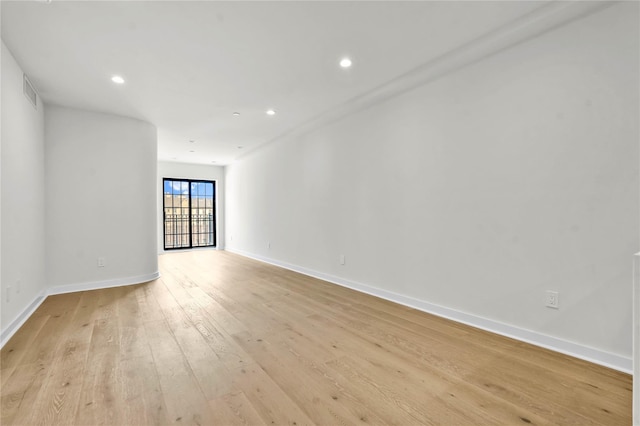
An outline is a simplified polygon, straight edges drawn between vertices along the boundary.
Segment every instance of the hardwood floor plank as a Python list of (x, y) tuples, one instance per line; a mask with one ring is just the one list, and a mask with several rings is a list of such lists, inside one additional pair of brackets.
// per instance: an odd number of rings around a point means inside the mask
[(166, 313), (167, 322), (172, 332), (204, 395), (207, 400), (218, 398), (230, 392), (231, 382), (228, 371), (225, 365), (211, 348), (196, 326), (190, 320), (181, 308), (176, 308)]
[(216, 324), (207, 313), (192, 303), (186, 309), (186, 314), (192, 322), (199, 333), (224, 366), (228, 369), (234, 369), (242, 366), (249, 365), (255, 362), (230, 336), (227, 332)]
[(82, 292), (74, 313), (67, 327), (67, 332), (63, 335), (64, 340), (56, 353), (52, 371), (43, 384), (32, 408), (27, 424), (45, 424), (49, 425), (60, 424), (68, 424), (74, 421), (78, 405), (87, 358), (93, 331), (91, 325), (96, 312), (97, 301), (88, 292)]
[(234, 387), (242, 391), (250, 402), (264, 423), (271, 425), (311, 425), (315, 424), (288, 395), (278, 386), (258, 364), (251, 365), (239, 368), (235, 372), (233, 380)]
[(253, 407), (251, 403), (242, 391), (228, 394), (210, 401), (210, 405), (215, 417), (215, 424), (232, 426), (239, 425), (243, 425), (247, 426), (254, 425), (258, 426), (267, 424), (261, 418)]
[[(19, 424), (25, 424), (23, 419), (30, 415), (29, 403), (34, 401), (41, 385), (47, 375), (49, 370), (42, 364), (38, 363), (29, 363), (16, 366), (11, 376), (2, 387), (0, 391), (2, 394), (1, 398), (0, 423), (4, 425)], [(17, 415), (18, 421), (15, 420)]]
[(248, 331), (247, 327), (245, 326), (228, 311), (222, 306), (202, 288), (191, 288), (187, 290), (197, 304), (198, 304), (202, 311), (212, 323), (216, 325), (216, 328), (220, 328), (230, 335), (242, 332)]
[[(164, 310), (166, 319), (179, 318), (182, 324), (187, 328), (192, 328), (199, 333), (201, 337), (195, 336), (191, 339), (204, 339), (206, 343), (213, 351), (217, 357), (227, 368), (231, 369), (250, 364), (254, 362), (229, 336), (216, 321), (218, 311), (212, 312), (208, 312), (200, 306), (189, 291), (180, 285), (173, 285), (167, 290), (170, 291), (177, 304), (169, 314)], [(198, 294), (202, 298), (209, 299), (208, 295)], [(169, 323), (177, 325), (175, 321)]]
[(265, 313), (259, 306), (261, 299), (253, 297), (245, 297), (242, 302), (235, 299), (232, 295), (223, 293), (221, 290), (214, 288), (209, 288), (207, 293), (221, 305), (224, 309), (230, 313), (242, 324), (244, 329), (249, 330), (261, 330), (265, 331), (281, 329), (284, 326), (272, 316), (265, 315)]
[(214, 418), (198, 382), (165, 320), (150, 322), (145, 322), (144, 326), (147, 333), (157, 375), (159, 380), (169, 422), (181, 422), (181, 424), (196, 424), (203, 425), (214, 424)]
[[(5, 413), (3, 408), (2, 418), (7, 417), (7, 422), (11, 421), (17, 424), (29, 424), (34, 414), (33, 407), (37, 405), (48, 407), (48, 405), (39, 399), (42, 387), (46, 385), (49, 376), (56, 373), (59, 363), (59, 359), (64, 352), (60, 349), (68, 337), (66, 333), (82, 294), (78, 293), (64, 297), (64, 295), (53, 296), (51, 301), (45, 300), (41, 306), (43, 310), (38, 309), (38, 316), (47, 317), (46, 321), (38, 332), (32, 344), (25, 351), (16, 369), (7, 383), (2, 389), (3, 399), (6, 385), (12, 397), (12, 408)], [(44, 417), (48, 411), (40, 412), (40, 417)], [(11, 383), (11, 378), (15, 377), (16, 383)], [(70, 302), (65, 304), (66, 298)]]
[(153, 287), (155, 286), (164, 285), (159, 280), (139, 285), (139, 291), (136, 292), (136, 295), (140, 312), (141, 321), (157, 321), (164, 318), (162, 311), (162, 309), (153, 295)]
[(51, 296), (56, 300), (48, 305), (46, 300), (42, 306), (45, 306), (46, 315), (44, 312), (39, 314), (49, 316), (43, 327), (39, 331), (33, 345), (29, 346), (19, 363), (23, 364), (38, 363), (49, 364), (55, 356), (56, 350), (61, 343), (59, 337), (60, 331), (64, 331), (71, 320), (78, 302), (80, 298), (80, 294), (69, 295), (70, 299), (69, 307), (60, 306), (63, 300), (62, 295), (58, 296)]
[(120, 368), (117, 350), (107, 350), (103, 349), (98, 351), (92, 351), (87, 361), (87, 370), (84, 374), (81, 396), (74, 423), (78, 425), (87, 425), (104, 424), (111, 425), (124, 424), (125, 420), (122, 416), (123, 412), (118, 400), (118, 394), (119, 388), (117, 384), (120, 374)]
[[(25, 391), (30, 384), (29, 379), (34, 375), (28, 371), (33, 371), (34, 365), (28, 365), (26, 369), (20, 369), (20, 363), (26, 352), (30, 349), (45, 323), (49, 320), (49, 315), (31, 316), (25, 323), (22, 328), (23, 332), (15, 334), (5, 345), (2, 351), (0, 351), (0, 389), (3, 389), (2, 398), (0, 405), (0, 425), (3, 419), (7, 420), (15, 413), (21, 402)], [(9, 380), (17, 370), (19, 376), (10, 383)]]
[(121, 417), (126, 424), (137, 425), (161, 425), (170, 423), (166, 416), (167, 412), (161, 387), (155, 368), (153, 357), (150, 352), (141, 356), (120, 359), (118, 365), (119, 369), (118, 386), (118, 406), (122, 413)]
[[(444, 353), (440, 347), (435, 349), (435, 357), (432, 348), (420, 348), (417, 338), (415, 345), (407, 346), (401, 338), (401, 333), (390, 342), (385, 342), (377, 330), (366, 333), (361, 325), (355, 328), (355, 333), (349, 329), (346, 336), (341, 332), (344, 322), (320, 315), (312, 317), (324, 324), (329, 333), (341, 339), (335, 345), (345, 348), (350, 353), (359, 353), (362, 360), (377, 365), (392, 364), (411, 371), (407, 376), (412, 377), (428, 374), (426, 381), (431, 389), (440, 384), (440, 389), (458, 389), (450, 392), (457, 396), (462, 388), (467, 395), (474, 394), (472, 400), (479, 401), (481, 406), (493, 406), (497, 401), (489, 395), (481, 395), (466, 388), (472, 384), (476, 389), (493, 394), (506, 389), (496, 377), (500, 377), (503, 366), (497, 358), (487, 358), (486, 354), (475, 354), (461, 355), (455, 351), (464, 352), (462, 341), (459, 348), (445, 348)], [(545, 402), (532, 400), (526, 397), (527, 393), (509, 391), (500, 393), (499, 400), (504, 406), (535, 406), (537, 411), (552, 417), (555, 410), (564, 414), (556, 415), (562, 423), (589, 423), (581, 415), (565, 410), (553, 399), (548, 398), (547, 394), (541, 394), (537, 397)], [(509, 382), (509, 387), (516, 386), (525, 390), (529, 385), (531, 378), (527, 375), (522, 375)], [(525, 408), (522, 414), (515, 413), (509, 414), (512, 419), (536, 417)], [(480, 367), (487, 366), (481, 374), (471, 375)], [(453, 360), (446, 360), (439, 353), (447, 354)], [(470, 424), (468, 420), (464, 421), (460, 420), (461, 424)], [(475, 422), (482, 422), (482, 418), (478, 418)], [(464, 402), (456, 401), (460, 406)], [(463, 359), (456, 361), (457, 356)], [(389, 361), (389, 355), (393, 360)]]
[(34, 343), (37, 336), (49, 317), (48, 315), (43, 315), (35, 316), (29, 318), (22, 327), (20, 333), (16, 333), (5, 345), (0, 353), (0, 362), (1, 378), (0, 385), (4, 385), (6, 380), (10, 377), (11, 373), (22, 360), (25, 353)]
[(343, 356), (343, 349), (334, 345), (330, 346), (333, 352), (328, 356), (318, 356), (324, 347), (324, 342), (303, 342), (297, 339), (301, 333), (293, 331), (287, 332), (281, 332), (271, 336), (266, 336), (264, 340), (277, 347), (279, 354), (288, 354), (285, 358), (296, 372), (307, 371), (314, 382), (325, 382), (325, 388), (330, 394), (332, 400), (357, 410), (354, 413), (359, 423), (380, 424), (395, 424), (400, 425), (413, 424), (417, 421), (409, 412), (395, 409), (395, 404), (376, 398), (376, 392), (365, 386), (360, 386), (349, 377), (336, 369), (332, 368), (332, 363)]
[[(270, 340), (277, 340), (276, 336), (265, 336), (261, 338), (247, 333), (233, 336), (256, 360), (273, 381), (277, 383), (302, 410), (312, 419), (315, 424), (349, 424), (360, 423), (383, 424), (388, 423), (372, 409), (367, 400), (362, 400), (357, 397), (352, 390), (348, 380), (336, 373), (332, 373), (322, 363), (317, 363), (312, 359), (305, 358), (288, 347), (283, 351), (272, 344)], [(404, 423), (411, 418), (407, 416)]]
[(118, 301), (119, 352), (118, 363), (119, 371), (117, 383), (118, 389), (118, 400), (123, 408), (122, 418), (127, 419), (128, 424), (144, 425), (148, 424), (152, 425), (167, 424), (166, 408), (153, 358), (144, 326), (147, 311), (140, 306), (140, 301), (146, 302), (145, 295), (145, 286), (132, 286), (124, 288), (126, 293)]
[(290, 271), (222, 251), (198, 250), (160, 255), (162, 278), (145, 284), (48, 297), (0, 352), (0, 420), (3, 425), (42, 424), (96, 425), (157, 425), (174, 424), (233, 425), (436, 424), (585, 424), (614, 425), (631, 423), (631, 379), (630, 375), (447, 320)]

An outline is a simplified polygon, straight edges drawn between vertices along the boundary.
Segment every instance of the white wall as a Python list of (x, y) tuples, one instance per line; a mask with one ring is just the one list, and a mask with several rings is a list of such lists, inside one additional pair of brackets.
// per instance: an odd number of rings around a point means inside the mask
[(1, 55), (1, 119), (2, 123), (1, 134), (1, 230), (0, 236), (1, 242), (2, 264), (0, 288), (2, 296), (0, 321), (3, 333), (37, 297), (45, 289), (44, 242), (45, 231), (44, 178), (44, 109), (39, 97), (36, 110), (23, 93), (23, 72), (3, 41)]
[[(45, 117), (46, 163), (46, 239), (48, 284), (53, 287), (91, 284), (106, 285), (139, 282), (150, 279), (158, 271), (156, 237), (156, 211), (157, 141), (156, 128), (148, 123), (124, 117), (47, 105)], [(97, 267), (97, 257), (106, 258), (106, 267)]]
[(216, 248), (223, 249), (225, 240), (224, 229), (225, 220), (224, 211), (224, 167), (182, 163), (174, 162), (158, 162), (157, 192), (158, 196), (158, 226), (157, 231), (158, 251), (160, 254), (165, 252), (164, 248), (163, 217), (163, 188), (162, 186), (163, 178), (172, 178), (216, 181)]
[[(638, 250), (639, 223), (638, 128), (638, 3), (621, 3), (511, 48), (442, 78), (296, 138), (280, 140), (226, 168), (227, 249), (333, 277), (340, 282), (358, 283), (377, 294), (394, 294), (454, 310), (478, 321), (485, 319), (535, 333), (532, 340), (548, 336), (622, 358), (630, 370), (632, 321), (630, 255)], [(546, 289), (560, 292), (560, 310), (544, 307)], [(346, 265), (338, 265), (339, 254), (346, 255)]]

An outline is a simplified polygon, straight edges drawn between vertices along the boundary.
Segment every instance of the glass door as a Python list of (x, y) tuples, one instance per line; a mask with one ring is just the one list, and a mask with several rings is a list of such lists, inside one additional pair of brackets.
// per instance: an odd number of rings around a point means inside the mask
[(215, 191), (215, 182), (194, 180), (164, 178), (163, 183), (164, 244), (164, 250), (198, 247), (210, 247), (216, 245)]

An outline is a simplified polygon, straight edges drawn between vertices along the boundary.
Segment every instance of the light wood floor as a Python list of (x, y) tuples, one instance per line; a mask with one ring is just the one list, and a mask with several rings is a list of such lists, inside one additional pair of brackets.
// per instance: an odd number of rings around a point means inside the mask
[(396, 424), (400, 425), (557, 424), (627, 425), (631, 423), (631, 376), (475, 329), (304, 276), (221, 251), (206, 250), (160, 256), (162, 278), (147, 284), (49, 297), (1, 351), (1, 424), (130, 425), (156, 424), (246, 425), (303, 425)]

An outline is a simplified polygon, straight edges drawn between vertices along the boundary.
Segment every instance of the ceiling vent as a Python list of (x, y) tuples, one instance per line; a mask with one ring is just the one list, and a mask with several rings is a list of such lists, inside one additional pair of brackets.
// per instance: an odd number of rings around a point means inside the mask
[(35, 108), (37, 109), (37, 95), (35, 90), (25, 74), (23, 74), (23, 92), (26, 97), (27, 97), (34, 107)]

